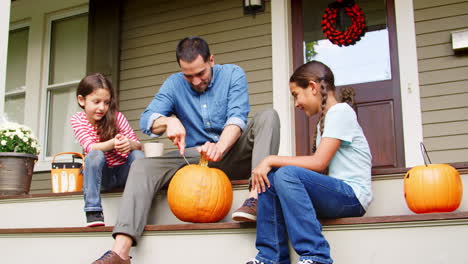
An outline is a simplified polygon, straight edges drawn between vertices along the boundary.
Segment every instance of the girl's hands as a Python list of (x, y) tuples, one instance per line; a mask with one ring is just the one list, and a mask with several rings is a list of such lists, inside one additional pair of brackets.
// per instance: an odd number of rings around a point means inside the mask
[(256, 168), (252, 170), (251, 181), (252, 185), (252, 189), (257, 189), (258, 193), (265, 192), (267, 186), (268, 188), (271, 186), (267, 175), (271, 170), (272, 168), (270, 164), (269, 159), (271, 157), (266, 157), (266, 158), (262, 160), (262, 161)]
[(121, 153), (125, 154), (130, 152), (131, 151), (131, 147), (130, 140), (125, 136), (121, 134), (117, 134), (114, 139), (114, 145), (115, 149)]

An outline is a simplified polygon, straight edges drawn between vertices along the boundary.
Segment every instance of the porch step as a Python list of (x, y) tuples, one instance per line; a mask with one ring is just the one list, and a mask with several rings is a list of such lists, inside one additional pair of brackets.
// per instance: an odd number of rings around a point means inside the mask
[[(65, 194), (42, 194), (0, 197), (0, 212), (9, 212), (0, 216), (0, 228), (70, 227), (77, 227), (85, 225), (85, 218), (83, 210), (83, 193), (67, 193)], [(371, 217), (378, 216), (407, 215), (413, 214), (408, 208), (404, 199), (403, 186), (403, 173), (398, 174), (378, 175), (373, 177), (374, 199), (365, 216)], [(167, 225), (183, 223), (174, 216), (167, 205), (166, 192), (162, 191), (155, 197), (148, 221), (148, 225)], [(102, 196), (106, 225), (115, 225), (122, 192), (113, 192), (111, 193), (103, 193)], [(241, 206), (248, 193), (248, 185), (247, 180), (233, 181), (234, 198), (230, 213), (220, 222), (225, 223), (232, 222), (230, 216), (233, 211)], [(463, 200), (457, 211), (468, 211), (468, 170), (460, 171), (465, 184)], [(30, 219), (32, 214), (34, 218)]]
[[(337, 264), (343, 263), (352, 264), (371, 264), (468, 263), (468, 256), (465, 252), (465, 241), (468, 236), (468, 212), (441, 214), (405, 215), (382, 217), (361, 217), (322, 221), (324, 233), (332, 248), (332, 256)], [(236, 264), (243, 263), (256, 254), (255, 244), (255, 225), (243, 223), (215, 223), (205, 224), (148, 225), (139, 246), (131, 250), (132, 263), (171, 263)], [(113, 241), (110, 235), (112, 227), (87, 228), (75, 227), (66, 228), (40, 228), (0, 229), (0, 247), (2, 251), (2, 263), (63, 263), (76, 264), (90, 263), (108, 249)], [(298, 257), (291, 248), (293, 264), (297, 261)]]
[[(73, 193), (25, 195), (5, 197), (0, 197), (0, 212), (9, 212), (0, 217), (0, 228), (25, 228), (58, 227), (77, 227), (85, 225), (85, 214), (83, 211), (83, 196), (81, 192)], [(162, 190), (154, 199), (152, 208), (149, 215), (148, 222), (149, 225), (165, 225), (186, 223), (179, 220), (174, 216), (169, 207), (166, 198), (167, 194), (167, 190)], [(122, 195), (121, 191), (116, 192), (102, 193), (102, 203), (104, 210), (105, 224), (108, 226), (115, 224)], [(248, 182), (246, 181), (233, 181), (233, 204), (230, 211), (226, 217), (220, 221), (221, 223), (232, 222), (230, 218), (232, 212), (242, 205), (248, 193)], [(31, 215), (35, 215), (32, 220)]]

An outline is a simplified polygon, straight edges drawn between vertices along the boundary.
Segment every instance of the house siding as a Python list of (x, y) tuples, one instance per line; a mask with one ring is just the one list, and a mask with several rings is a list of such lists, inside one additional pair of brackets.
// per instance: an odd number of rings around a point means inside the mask
[(464, 162), (468, 161), (468, 57), (467, 53), (457, 54), (452, 50), (451, 32), (468, 28), (468, 1), (452, 0), (414, 0), (414, 8), (418, 61), (424, 141), (430, 157), (433, 163), (445, 163)]
[(51, 175), (50, 171), (45, 171), (47, 172), (35, 172), (33, 175), (32, 181), (31, 183), (30, 194), (52, 193), (51, 179)]
[[(180, 70), (175, 58), (175, 48), (179, 40), (187, 36), (199, 35), (209, 42), (211, 52), (215, 57), (215, 62), (219, 64), (233, 63), (241, 66), (247, 74), (251, 108), (250, 117), (256, 112), (265, 108), (272, 107), (273, 98), (272, 87), (272, 73), (271, 22), (270, 1), (267, 2), (266, 11), (255, 16), (244, 15), (240, 1), (234, 0), (215, 1), (211, 0), (192, 1), (125, 1), (123, 9), (121, 43), (119, 99), (120, 109), (128, 119), (141, 141), (145, 142), (151, 140), (148, 136), (141, 134), (139, 127), (139, 117), (167, 77)], [(166, 151), (175, 149), (165, 137), (158, 139), (166, 144)]]

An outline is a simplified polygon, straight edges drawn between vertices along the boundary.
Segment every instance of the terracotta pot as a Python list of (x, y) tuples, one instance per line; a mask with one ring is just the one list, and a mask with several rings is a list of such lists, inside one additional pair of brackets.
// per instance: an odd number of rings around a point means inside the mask
[(0, 152), (0, 195), (14, 195), (29, 194), (30, 190), (31, 183), (34, 165), (37, 160), (38, 159), (36, 155), (28, 154), (24, 153), (8, 152)]

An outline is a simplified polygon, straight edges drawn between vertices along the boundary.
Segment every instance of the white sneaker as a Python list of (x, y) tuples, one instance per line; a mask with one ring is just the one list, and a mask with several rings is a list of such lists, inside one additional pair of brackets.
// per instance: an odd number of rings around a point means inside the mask
[(298, 264), (322, 264), (320, 263), (309, 259), (303, 259), (305, 260), (300, 260), (300, 261), (296, 263)]
[(252, 259), (247, 262), (245, 263), (248, 264), (266, 264), (263, 262), (261, 262), (256, 259)]

